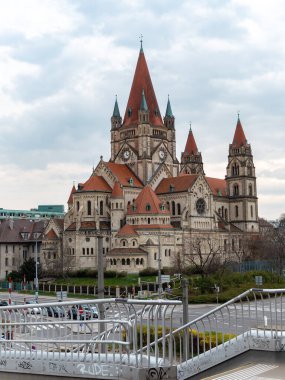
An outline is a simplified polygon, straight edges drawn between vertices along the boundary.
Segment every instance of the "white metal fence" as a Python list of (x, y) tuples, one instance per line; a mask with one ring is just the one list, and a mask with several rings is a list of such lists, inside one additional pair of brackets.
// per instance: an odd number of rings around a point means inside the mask
[(144, 379), (163, 378), (167, 375), (169, 379), (186, 379), (210, 367), (252, 348), (266, 350), (283, 350), (285, 346), (284, 317), (284, 289), (252, 289), (179, 328), (181, 301), (112, 299), (18, 305), (0, 307), (0, 371), (53, 374), (71, 376), (130, 379), (139, 378), (139, 371), (145, 371)]

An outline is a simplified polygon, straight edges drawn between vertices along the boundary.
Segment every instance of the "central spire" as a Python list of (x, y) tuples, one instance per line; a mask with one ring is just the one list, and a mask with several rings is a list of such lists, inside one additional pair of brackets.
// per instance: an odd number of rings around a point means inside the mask
[(132, 85), (124, 117), (123, 126), (129, 126), (138, 124), (139, 121), (138, 112), (140, 109), (142, 98), (143, 90), (146, 103), (148, 107), (149, 113), (149, 120), (150, 124), (158, 126), (163, 126), (163, 122), (160, 113), (155, 93), (153, 87), (147, 64), (144, 53), (142, 47), (142, 38), (141, 41), (141, 46), (139, 55), (134, 76)]

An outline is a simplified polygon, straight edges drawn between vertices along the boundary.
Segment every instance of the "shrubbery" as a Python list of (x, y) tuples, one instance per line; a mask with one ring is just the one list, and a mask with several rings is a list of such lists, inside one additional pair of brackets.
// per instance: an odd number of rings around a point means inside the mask
[(146, 268), (144, 269), (139, 272), (139, 276), (143, 277), (146, 276), (154, 276), (158, 274), (158, 271), (156, 269), (150, 268)]

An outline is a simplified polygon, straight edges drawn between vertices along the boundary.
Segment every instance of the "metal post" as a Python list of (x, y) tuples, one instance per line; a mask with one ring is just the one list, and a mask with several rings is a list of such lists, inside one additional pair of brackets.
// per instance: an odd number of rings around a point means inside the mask
[[(98, 283), (97, 290), (97, 295), (99, 299), (103, 299), (104, 297), (104, 272), (103, 251), (103, 237), (101, 236), (97, 236), (98, 243), (97, 258)], [(99, 303), (98, 307), (99, 317), (100, 321), (105, 319), (105, 309), (103, 304)], [(105, 323), (99, 323), (99, 335), (100, 339), (104, 339)], [(106, 349), (105, 344), (99, 344), (98, 346), (99, 352), (104, 353)]]
[(38, 303), (38, 250), (37, 237), (36, 240), (36, 246), (35, 259), (36, 257), (35, 264), (35, 302)]
[[(186, 279), (182, 278), (181, 282), (183, 294), (182, 292), (182, 301), (183, 309), (182, 322), (183, 326), (187, 324), (189, 320), (188, 307), (188, 284), (189, 286), (188, 279)], [(185, 329), (184, 329), (183, 350), (183, 361), (187, 361), (189, 354), (189, 329), (187, 328)]]
[(103, 237), (101, 236), (97, 236), (98, 242), (97, 262), (98, 278), (98, 287), (97, 294), (99, 299), (105, 298), (104, 297), (104, 272), (103, 253)]
[(162, 292), (161, 275), (161, 243), (160, 234), (158, 235), (159, 239), (158, 260), (158, 291), (159, 299), (163, 298), (162, 297)]

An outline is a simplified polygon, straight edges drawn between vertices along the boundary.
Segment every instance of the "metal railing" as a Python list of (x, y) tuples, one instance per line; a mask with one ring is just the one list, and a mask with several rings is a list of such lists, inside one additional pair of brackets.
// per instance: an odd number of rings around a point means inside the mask
[[(126, 379), (130, 367), (141, 368), (149, 368), (164, 361), (158, 357), (158, 351), (153, 355), (144, 354), (142, 350), (145, 335), (148, 342), (152, 342), (153, 337), (158, 337), (159, 325), (166, 326), (166, 319), (172, 320), (171, 316), (176, 306), (181, 304), (181, 301), (153, 300), (146, 301), (122, 299), (105, 299), (103, 300), (90, 300), (67, 302), (56, 302), (39, 304), (12, 305), (0, 307), (0, 370), (11, 371), (25, 371), (29, 368), (34, 373), (58, 374), (83, 375), (103, 375), (108, 372), (108, 377), (115, 378), (124, 370)], [(154, 335), (149, 334), (151, 322), (155, 320)], [(157, 315), (161, 312), (161, 321), (157, 322)], [(18, 367), (14, 367), (17, 362)]]
[(76, 376), (85, 376), (130, 379), (139, 376), (132, 371), (136, 370), (159, 368), (177, 369), (177, 379), (185, 379), (252, 348), (266, 350), (283, 350), (285, 346), (284, 318), (283, 317), (285, 289), (251, 289), (182, 326), (178, 328), (181, 311), (181, 301), (114, 299), (73, 301), (38, 304), (12, 305), (0, 308), (0, 371), (15, 371)]
[(285, 346), (285, 339), (283, 310), (285, 306), (284, 289), (257, 289), (253, 288), (236, 297), (222, 305), (217, 307), (183, 326), (168, 332), (162, 329), (161, 337), (153, 342), (144, 346), (142, 352), (146, 353), (155, 352), (158, 357), (162, 357), (165, 363), (178, 366), (178, 379), (185, 379), (250, 349), (275, 350), (283, 350)]

